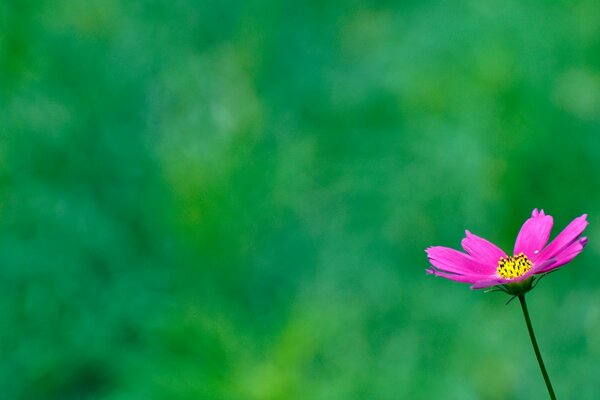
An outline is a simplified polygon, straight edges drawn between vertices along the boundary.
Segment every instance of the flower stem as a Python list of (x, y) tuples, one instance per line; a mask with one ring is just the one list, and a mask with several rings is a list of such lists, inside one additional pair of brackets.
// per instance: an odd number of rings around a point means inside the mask
[(525, 299), (525, 294), (520, 294), (522, 295), (518, 295), (521, 305), (530, 337), (534, 350), (538, 363), (540, 368), (551, 399), (556, 400), (556, 397), (553, 389), (541, 355), (533, 329), (530, 318)]

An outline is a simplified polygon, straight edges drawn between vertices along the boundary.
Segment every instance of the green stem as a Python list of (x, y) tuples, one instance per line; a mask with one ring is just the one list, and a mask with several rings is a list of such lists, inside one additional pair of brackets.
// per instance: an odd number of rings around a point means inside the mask
[(525, 299), (525, 294), (520, 294), (522, 295), (518, 295), (521, 305), (525, 319), (528, 330), (534, 350), (540, 368), (551, 399), (556, 400), (556, 397), (553, 389), (541, 355), (533, 329), (530, 318)]

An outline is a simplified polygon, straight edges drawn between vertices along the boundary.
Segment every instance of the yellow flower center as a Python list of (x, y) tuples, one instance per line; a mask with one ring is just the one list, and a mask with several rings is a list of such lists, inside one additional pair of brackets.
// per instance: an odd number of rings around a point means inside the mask
[(517, 255), (506, 257), (501, 257), (498, 262), (497, 272), (500, 277), (507, 279), (512, 279), (523, 275), (532, 268), (532, 262), (522, 252)]

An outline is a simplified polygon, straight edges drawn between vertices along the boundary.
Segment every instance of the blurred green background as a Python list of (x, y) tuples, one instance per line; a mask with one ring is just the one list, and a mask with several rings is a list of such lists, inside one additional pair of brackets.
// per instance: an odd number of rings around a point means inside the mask
[(90, 0), (85, 2), (8, 0), (0, 3), (0, 399), (240, 399), (244, 400), (449, 399), (545, 399), (546, 394), (517, 302), (505, 306), (507, 295), (471, 291), (468, 286), (425, 275), (427, 245), (459, 246), (465, 227), (511, 250), (518, 228), (536, 206), (556, 217), (554, 234), (576, 216), (590, 213), (589, 246), (571, 265), (545, 279), (528, 298), (533, 323), (559, 398), (597, 399), (600, 373), (600, 191), (600, 3), (595, 0), (553, 1), (299, 1)]

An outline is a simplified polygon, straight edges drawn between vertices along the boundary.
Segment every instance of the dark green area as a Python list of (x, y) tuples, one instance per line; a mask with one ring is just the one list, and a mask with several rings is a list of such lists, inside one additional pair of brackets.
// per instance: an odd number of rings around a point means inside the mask
[(546, 394), (517, 302), (504, 307), (505, 294), (474, 292), (465, 285), (427, 276), (424, 249), (431, 245), (459, 246), (465, 227), (510, 251), (520, 225), (536, 206), (555, 216), (555, 233), (579, 214), (590, 213), (589, 246), (571, 265), (545, 279), (527, 298), (545, 361), (559, 398), (595, 399), (600, 388), (600, 239), (597, 233), (600, 222), (600, 3), (596, 1), (338, 1), (320, 2), (148, 0), (34, 1), (0, 2), (0, 399), (137, 399), (314, 400), (411, 399), (544, 399)]

